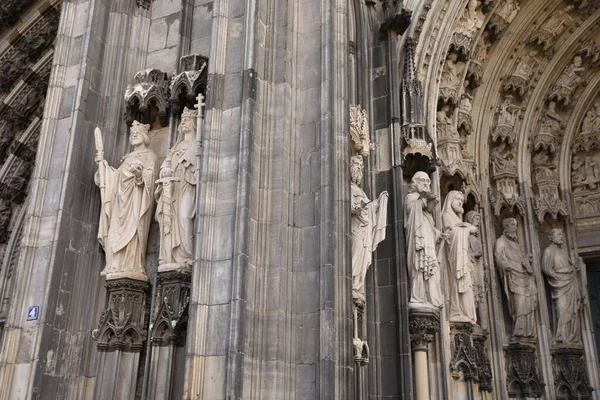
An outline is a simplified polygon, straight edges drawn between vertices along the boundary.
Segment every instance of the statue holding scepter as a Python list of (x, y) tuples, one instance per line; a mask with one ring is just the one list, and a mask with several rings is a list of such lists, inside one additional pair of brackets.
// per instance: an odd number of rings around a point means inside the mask
[(97, 151), (95, 160), (98, 166), (98, 170), (95, 180), (101, 191), (101, 212), (97, 239), (105, 251), (106, 265), (101, 273), (107, 280), (125, 278), (147, 280), (145, 265), (146, 246), (154, 201), (153, 197), (157, 156), (152, 150), (148, 149), (149, 140), (148, 133), (150, 126), (134, 121), (129, 138), (133, 151), (124, 156), (121, 165), (117, 168), (112, 168), (104, 158), (101, 132), (96, 128), (95, 137)]

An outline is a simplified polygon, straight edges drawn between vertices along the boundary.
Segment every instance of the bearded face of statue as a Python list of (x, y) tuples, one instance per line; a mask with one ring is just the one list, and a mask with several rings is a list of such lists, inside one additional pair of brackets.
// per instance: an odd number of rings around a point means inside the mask
[(564, 234), (562, 230), (558, 229), (552, 229), (549, 236), (550, 241), (555, 244), (561, 247), (564, 242)]
[(140, 124), (135, 120), (130, 131), (130, 144), (135, 147), (144, 144), (147, 146), (149, 142), (149, 138), (147, 133), (149, 125)]
[(463, 206), (464, 202), (464, 198), (463, 196), (459, 194), (454, 198), (451, 205), (454, 212), (459, 215), (462, 215), (464, 211)]
[(413, 178), (413, 182), (415, 186), (415, 188), (417, 192), (422, 194), (431, 192), (431, 181), (427, 174), (423, 172), (417, 172)]
[(516, 220), (511, 218), (505, 225), (503, 234), (510, 239), (514, 241), (517, 241), (517, 224)]
[(476, 227), (480, 227), (481, 221), (481, 217), (478, 215), (477, 215), (473, 217), (472, 225), (474, 225)]
[(351, 161), (350, 172), (351, 182), (359, 186), (361, 185), (364, 169), (362, 162), (356, 161)]

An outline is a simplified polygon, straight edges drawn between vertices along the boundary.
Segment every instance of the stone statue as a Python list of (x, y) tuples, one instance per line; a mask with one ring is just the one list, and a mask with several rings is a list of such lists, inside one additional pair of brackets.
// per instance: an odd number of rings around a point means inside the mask
[(356, 304), (364, 305), (365, 299), (365, 279), (367, 271), (372, 262), (372, 254), (376, 249), (378, 244), (385, 239), (385, 232), (387, 221), (387, 209), (388, 195), (386, 191), (382, 192), (377, 200), (370, 201), (365, 193), (360, 187), (364, 171), (363, 160), (361, 156), (352, 156), (351, 161), (351, 218), (352, 252), (353, 298)]
[(178, 137), (175, 145), (168, 154), (161, 168), (160, 178), (157, 182), (155, 195), (157, 202), (156, 218), (161, 229), (161, 241), (159, 257), (159, 268), (164, 269), (174, 269), (191, 267), (193, 259), (193, 249), (194, 221), (196, 205), (196, 192), (197, 178), (196, 174), (197, 160), (195, 152), (196, 144), (195, 140), (197, 119), (197, 111), (184, 108), (178, 130)]
[(466, 221), (477, 229), (477, 233), (469, 236), (469, 253), (475, 272), (474, 276), (475, 286), (475, 301), (477, 305), (483, 302), (485, 298), (485, 283), (483, 257), (483, 248), (479, 231), (481, 224), (481, 215), (475, 211), (470, 211), (466, 213)]
[(444, 105), (436, 114), (436, 123), (438, 135), (438, 139), (457, 138), (459, 133), (455, 130), (452, 119), (449, 115), (450, 111), (450, 107), (448, 105)]
[(513, 218), (505, 218), (503, 222), (503, 235), (495, 241), (494, 258), (500, 273), (513, 322), (513, 331), (512, 340), (519, 339), (535, 339), (536, 333), (535, 311), (538, 307), (536, 282), (534, 272), (530, 264), (530, 256), (526, 255), (517, 241), (517, 221)]
[(483, 24), (483, 20), (477, 11), (477, 7), (479, 6), (479, 0), (469, 0), (467, 6), (464, 11), (463, 14), (457, 22), (456, 25), (456, 32), (460, 33), (470, 38), (472, 38), (477, 31)]
[(458, 55), (455, 53), (450, 53), (442, 71), (441, 78), (440, 87), (456, 88), (460, 86), (460, 76), (463, 70), (464, 65), (458, 62)]
[(505, 1), (501, 4), (496, 12), (499, 16), (505, 20), (508, 25), (513, 21), (517, 14), (520, 9), (520, 6), (516, 0), (503, 0)]
[(476, 314), (474, 290), (474, 266), (470, 252), (470, 235), (478, 235), (478, 229), (469, 223), (463, 221), (463, 212), (464, 196), (462, 192), (454, 190), (449, 192), (445, 200), (442, 215), (442, 223), (444, 232), (448, 235), (448, 242), (446, 248), (447, 260), (449, 264), (449, 276), (451, 296), (449, 317), (451, 321), (476, 323)]
[(440, 308), (443, 304), (443, 298), (441, 286), (440, 267), (437, 256), (436, 244), (448, 236), (436, 228), (433, 219), (432, 212), (438, 201), (436, 196), (431, 191), (430, 186), (431, 182), (429, 177), (425, 172), (419, 171), (412, 178), (409, 193), (405, 199), (405, 229), (407, 249), (407, 265), (411, 288), (410, 301), (412, 305), (424, 304)]
[(96, 175), (96, 182), (101, 191), (101, 211), (98, 234), (98, 240), (104, 249), (106, 257), (106, 265), (101, 274), (108, 279), (128, 278), (142, 280), (147, 280), (145, 265), (146, 248), (154, 203), (153, 197), (157, 156), (152, 150), (148, 149), (149, 140), (148, 133), (150, 126), (134, 121), (130, 133), (130, 143), (134, 150), (123, 158), (121, 165), (116, 169), (110, 166), (104, 159), (101, 132), (96, 129), (96, 144), (97, 152), (95, 161), (98, 165), (98, 171)]
[(493, 148), (490, 153), (490, 159), (492, 167), (492, 176), (496, 176), (503, 173), (516, 171), (516, 163), (514, 159), (514, 156), (511, 151), (506, 151), (506, 146), (505, 142), (501, 142), (499, 146)]
[(556, 111), (556, 103), (553, 101), (549, 101), (548, 108), (544, 113), (540, 119), (539, 126), (539, 130), (534, 139), (534, 150), (539, 150), (540, 148), (547, 149), (553, 154), (557, 151), (557, 143), (558, 139), (561, 135), (561, 129), (563, 125), (563, 119)]
[(564, 235), (561, 229), (555, 228), (550, 231), (549, 236), (551, 243), (544, 251), (543, 256), (542, 268), (550, 286), (554, 305), (555, 334), (554, 339), (554, 344), (580, 344), (580, 322), (579, 313), (581, 305), (581, 288), (578, 276), (579, 265), (573, 262), (567, 253), (563, 248)]
[(562, 101), (565, 106), (569, 105), (573, 93), (584, 81), (581, 75), (585, 69), (582, 64), (582, 60), (581, 56), (575, 56), (571, 65), (565, 68), (565, 69), (556, 82), (549, 97), (551, 99), (555, 98), (558, 101)]
[(588, 110), (584, 119), (582, 123), (581, 133), (579, 134), (584, 135), (586, 135), (592, 133), (595, 129), (595, 127), (597, 116), (594, 110)]

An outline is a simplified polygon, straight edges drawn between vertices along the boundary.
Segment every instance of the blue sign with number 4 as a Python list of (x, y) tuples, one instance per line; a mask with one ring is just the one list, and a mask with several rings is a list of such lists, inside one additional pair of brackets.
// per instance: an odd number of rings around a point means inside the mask
[(38, 306), (32, 306), (28, 308), (27, 321), (36, 320), (37, 320), (39, 315), (39, 311), (40, 307)]

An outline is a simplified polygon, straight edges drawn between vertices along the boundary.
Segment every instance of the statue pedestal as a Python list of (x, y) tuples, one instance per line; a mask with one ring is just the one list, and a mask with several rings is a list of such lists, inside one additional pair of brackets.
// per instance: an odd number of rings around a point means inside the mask
[(99, 354), (94, 395), (94, 399), (123, 398), (135, 398), (138, 390), (138, 372), (141, 355), (147, 335), (148, 308), (147, 303), (148, 293), (150, 286), (148, 282), (126, 278), (106, 281), (108, 299), (106, 309), (102, 312), (98, 326), (91, 334), (96, 341)]
[(434, 342), (435, 335), (440, 329), (439, 310), (433, 306), (409, 304), (409, 328), (411, 339), (411, 347), (414, 363), (414, 395), (416, 400), (430, 400), (428, 360), (428, 352), (429, 344)]
[(185, 347), (187, 332), (189, 302), (191, 294), (191, 269), (159, 270), (157, 282), (156, 304), (154, 308), (155, 312), (151, 318), (151, 349), (147, 398), (150, 400), (182, 398), (183, 394), (183, 382), (185, 374)]
[[(485, 345), (487, 334), (480, 326), (469, 322), (450, 322), (451, 353), (450, 370), (454, 379), (469, 382), (468, 384), (473, 385), (478, 384), (479, 391), (483, 391), (492, 392), (492, 375), (491, 366)], [(464, 388), (464, 384), (457, 386), (457, 391), (460, 392), (460, 388)]]
[(551, 352), (556, 393), (566, 398), (591, 398), (593, 388), (589, 385), (584, 357), (584, 349), (580, 346), (554, 346)]
[(507, 377), (507, 388), (509, 397), (528, 398), (538, 398), (542, 397), (544, 384), (540, 375), (537, 361), (535, 353), (535, 344), (514, 341), (504, 347), (506, 363)]

